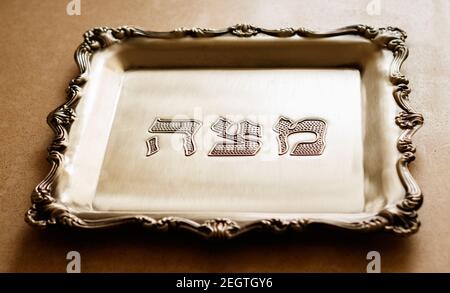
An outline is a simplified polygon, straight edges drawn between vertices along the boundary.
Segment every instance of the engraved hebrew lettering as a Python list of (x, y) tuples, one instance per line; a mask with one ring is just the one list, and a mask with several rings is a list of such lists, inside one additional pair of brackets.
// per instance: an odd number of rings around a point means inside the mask
[[(216, 143), (208, 154), (210, 156), (253, 156), (261, 149), (261, 143), (257, 138), (261, 138), (261, 126), (248, 120), (243, 120), (237, 124), (237, 130), (235, 134), (229, 134), (229, 130), (233, 123), (233, 122), (223, 117), (219, 117), (217, 121), (210, 127), (220, 137), (224, 139), (224, 142)], [(249, 138), (254, 136), (254, 139)]]
[(159, 151), (159, 146), (158, 137), (156, 136), (151, 136), (146, 142), (147, 148), (147, 152), (146, 156), (148, 157), (154, 154)]
[[(193, 119), (170, 119), (156, 118), (149, 130), (150, 133), (178, 133), (183, 135), (183, 145), (184, 151), (186, 156), (190, 156), (196, 152), (196, 146), (194, 138), (195, 133), (197, 132), (201, 125), (201, 122)], [(159, 149), (157, 137), (153, 138), (155, 139), (150, 138), (147, 142), (147, 150), (148, 148), (147, 156), (150, 156), (156, 153)]]
[(289, 148), (288, 141), (288, 136), (298, 133), (312, 133), (316, 135), (315, 141), (309, 142), (300, 142), (295, 145), (290, 155), (295, 156), (311, 156), (320, 155), (324, 152), (325, 144), (326, 122), (320, 119), (303, 119), (298, 121), (294, 121), (287, 117), (281, 116), (278, 120), (273, 129), (279, 135), (277, 136), (279, 149), (279, 155), (283, 155), (287, 153)]

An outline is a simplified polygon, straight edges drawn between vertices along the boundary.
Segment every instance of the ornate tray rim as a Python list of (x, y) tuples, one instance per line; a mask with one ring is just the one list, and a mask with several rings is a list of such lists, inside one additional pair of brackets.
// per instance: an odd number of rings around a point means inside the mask
[[(415, 147), (412, 142), (412, 137), (423, 123), (423, 116), (409, 105), (410, 88), (408, 79), (399, 71), (409, 52), (405, 42), (407, 36), (404, 31), (396, 27), (376, 28), (365, 25), (354, 25), (326, 32), (316, 32), (302, 28), (265, 29), (246, 24), (238, 24), (224, 29), (182, 28), (166, 32), (146, 31), (138, 28), (126, 26), (116, 28), (98, 27), (87, 31), (84, 35), (84, 39), (75, 52), (75, 58), (80, 74), (70, 82), (67, 91), (67, 101), (48, 115), (47, 122), (56, 135), (48, 149), (48, 160), (51, 165), (49, 173), (37, 186), (32, 193), (31, 198), (32, 205), (25, 215), (25, 221), (34, 226), (44, 227), (59, 225), (81, 228), (104, 228), (133, 223), (155, 230), (172, 230), (181, 229), (188, 230), (209, 238), (229, 239), (252, 230), (264, 230), (273, 232), (294, 231), (301, 231), (311, 224), (318, 224), (365, 232), (384, 230), (392, 232), (397, 235), (408, 235), (418, 231), (420, 224), (417, 212), (423, 201), (422, 192), (407, 167), (415, 158)], [(210, 219), (200, 223), (186, 218), (168, 217), (157, 219), (144, 215), (109, 216), (97, 219), (83, 219), (58, 202), (52, 195), (52, 186), (58, 170), (64, 159), (64, 153), (69, 143), (68, 134), (76, 115), (75, 110), (77, 102), (82, 98), (82, 90), (89, 77), (91, 60), (95, 53), (112, 45), (134, 38), (178, 39), (187, 37), (200, 38), (218, 37), (225, 35), (247, 38), (257, 35), (263, 35), (279, 38), (287, 38), (297, 36), (305, 38), (327, 38), (336, 36), (351, 35), (362, 37), (392, 52), (394, 58), (390, 66), (390, 82), (394, 86), (393, 97), (401, 110), (395, 118), (395, 122), (402, 131), (397, 141), (397, 148), (400, 154), (396, 168), (402, 184), (406, 191), (404, 198), (397, 203), (362, 221), (349, 222), (336, 220), (301, 218), (293, 220), (267, 219), (255, 221), (241, 225), (231, 219), (223, 218)]]

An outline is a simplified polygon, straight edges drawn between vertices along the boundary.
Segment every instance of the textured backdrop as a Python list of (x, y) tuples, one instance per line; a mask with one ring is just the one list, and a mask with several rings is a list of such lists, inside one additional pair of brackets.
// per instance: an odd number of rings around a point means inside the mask
[[(68, 0), (2, 0), (0, 4), (0, 35), (2, 39), (0, 46), (0, 131), (1, 135), (0, 160), (0, 271), (39, 271), (64, 272), (67, 264), (65, 257), (68, 251), (77, 249), (81, 254), (82, 271), (184, 271), (207, 272), (232, 271), (299, 271), (364, 272), (367, 264), (365, 257), (368, 251), (376, 250), (381, 253), (382, 271), (443, 271), (450, 272), (450, 124), (449, 71), (450, 49), (448, 45), (450, 22), (450, 0), (409, 1), (380, 0), (380, 11), (366, 10), (369, 0), (315, 1), (207, 1), (81, 0), (81, 16), (69, 16), (65, 13)], [(361, 235), (325, 230), (315, 230), (296, 236), (247, 237), (224, 243), (205, 242), (191, 236), (150, 234), (137, 229), (100, 232), (78, 232), (70, 230), (39, 231), (25, 224), (23, 217), (30, 203), (30, 192), (47, 173), (49, 166), (46, 162), (46, 148), (52, 138), (52, 132), (45, 122), (46, 115), (65, 100), (65, 89), (69, 80), (78, 73), (72, 55), (79, 42), (83, 32), (94, 26), (107, 26), (134, 25), (153, 30), (169, 30), (179, 27), (204, 27), (219, 28), (243, 22), (267, 28), (300, 27), (323, 30), (359, 23), (375, 26), (397, 26), (407, 31), (411, 52), (403, 70), (411, 81), (413, 106), (424, 115), (426, 125), (416, 134), (417, 158), (410, 169), (425, 193), (425, 202), (420, 211), (422, 226), (418, 234), (408, 238), (398, 238), (387, 235)]]

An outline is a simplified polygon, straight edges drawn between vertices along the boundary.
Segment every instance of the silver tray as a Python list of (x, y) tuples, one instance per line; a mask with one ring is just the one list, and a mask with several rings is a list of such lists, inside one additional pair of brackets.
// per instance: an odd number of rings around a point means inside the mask
[(56, 135), (49, 148), (50, 172), (32, 193), (32, 206), (26, 214), (26, 222), (38, 226), (63, 225), (84, 228), (102, 228), (133, 223), (155, 230), (189, 230), (210, 238), (231, 238), (252, 230), (263, 230), (275, 232), (300, 231), (311, 225), (327, 225), (359, 231), (387, 230), (404, 236), (417, 231), (420, 224), (416, 213), (423, 201), (421, 191), (408, 170), (408, 164), (415, 159), (415, 148), (410, 139), (423, 122), (423, 117), (408, 105), (408, 80), (399, 70), (408, 53), (405, 31), (391, 27), (376, 29), (361, 24), (322, 33), (290, 28), (270, 30), (247, 25), (236, 25), (225, 29), (179, 29), (168, 32), (153, 32), (130, 27), (92, 29), (84, 34), (84, 40), (74, 55), (81, 74), (69, 83), (67, 101), (48, 115), (48, 122)]

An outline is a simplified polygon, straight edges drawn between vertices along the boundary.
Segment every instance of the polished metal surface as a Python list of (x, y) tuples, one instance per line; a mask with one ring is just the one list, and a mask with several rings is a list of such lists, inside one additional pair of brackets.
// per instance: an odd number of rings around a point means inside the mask
[(36, 188), (32, 196), (33, 205), (27, 213), (26, 220), (33, 225), (43, 226), (61, 224), (83, 228), (97, 228), (136, 223), (156, 230), (187, 229), (211, 238), (230, 238), (255, 229), (274, 231), (301, 230), (313, 223), (362, 231), (387, 230), (403, 236), (417, 231), (419, 224), (416, 212), (422, 202), (422, 193), (407, 169), (416, 151), (410, 139), (423, 122), (423, 117), (408, 105), (408, 80), (398, 70), (408, 54), (404, 32), (396, 28), (375, 29), (360, 24), (325, 33), (317, 33), (302, 29), (268, 30), (247, 25), (237, 25), (223, 30), (197, 29), (181, 29), (170, 32), (152, 32), (129, 27), (92, 29), (85, 34), (85, 40), (74, 54), (82, 73), (70, 83), (67, 102), (49, 115), (48, 122), (57, 135), (49, 149), (50, 173)]

